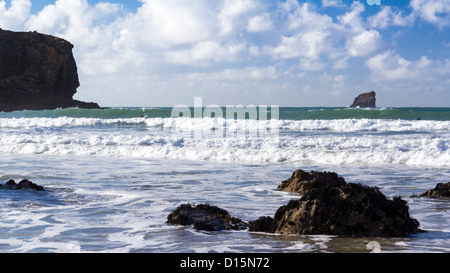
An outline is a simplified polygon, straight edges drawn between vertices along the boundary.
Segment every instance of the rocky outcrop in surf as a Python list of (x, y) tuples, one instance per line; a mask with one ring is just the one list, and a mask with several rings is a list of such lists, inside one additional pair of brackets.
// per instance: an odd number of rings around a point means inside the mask
[(312, 190), (313, 189), (318, 189), (324, 187), (338, 187), (342, 186), (346, 184), (345, 180), (337, 174), (332, 172), (316, 172), (312, 171), (310, 172), (306, 172), (302, 170), (296, 170), (289, 179), (282, 182), (277, 188), (279, 191), (283, 191), (297, 193), (303, 195)]
[(353, 103), (350, 107), (350, 108), (354, 108), (358, 107), (363, 108), (375, 108), (376, 106), (376, 93), (373, 91), (372, 91), (368, 93), (364, 93), (355, 98), (354, 102)]
[(194, 228), (198, 230), (214, 231), (229, 230), (243, 230), (248, 228), (248, 224), (240, 219), (233, 217), (225, 210), (209, 204), (201, 204), (194, 206), (190, 204), (183, 204), (167, 216), (167, 223), (174, 225), (193, 225)]
[(305, 172), (301, 170), (296, 170), (290, 179), (282, 182), (278, 189), (298, 193), (303, 195), (300, 199), (291, 201), (286, 205), (279, 208), (273, 217), (262, 217), (250, 223), (249, 231), (283, 234), (320, 235), (318, 234), (363, 237), (401, 237), (420, 232), (418, 221), (410, 217), (408, 203), (399, 197), (394, 197), (392, 201), (388, 199), (375, 187), (369, 187), (361, 184), (347, 183), (335, 173), (319, 172)]
[(43, 187), (32, 182), (26, 179), (24, 179), (17, 184), (14, 180), (10, 180), (5, 183), (5, 185), (1, 185), (0, 183), (0, 189), (4, 189), (17, 190), (29, 189), (37, 191), (45, 191), (44, 187)]
[[(442, 198), (450, 199), (450, 182), (446, 182), (448, 183), (441, 183), (437, 184), (435, 188), (433, 189), (428, 190), (425, 192), (419, 195), (420, 197), (437, 198), (441, 199)], [(412, 197), (416, 197), (418, 196), (414, 196)]]
[(72, 52), (73, 46), (70, 42), (56, 37), (35, 32), (13, 32), (0, 29), (0, 111), (37, 110), (76, 107), (81, 108), (101, 108), (95, 103), (88, 103), (74, 100), (73, 97), (77, 89), (80, 85), (78, 76), (76, 63)]
[(362, 237), (402, 237), (421, 232), (419, 222), (410, 216), (407, 202), (400, 197), (395, 197), (390, 201), (378, 188), (352, 183), (346, 183), (343, 178), (332, 172), (306, 172), (302, 170), (296, 170), (290, 178), (279, 185), (278, 190), (297, 193), (303, 195), (299, 199), (290, 201), (287, 205), (280, 207), (276, 212), (273, 218), (269, 216), (265, 216), (249, 223), (243, 221), (237, 218), (231, 217), (227, 211), (208, 204), (203, 204), (195, 206), (188, 204), (181, 205), (167, 217), (167, 223), (177, 225), (192, 225), (199, 230), (215, 231), (226, 230), (240, 230), (247, 229), (251, 232), (262, 232), (280, 234), (319, 235), (332, 235)]

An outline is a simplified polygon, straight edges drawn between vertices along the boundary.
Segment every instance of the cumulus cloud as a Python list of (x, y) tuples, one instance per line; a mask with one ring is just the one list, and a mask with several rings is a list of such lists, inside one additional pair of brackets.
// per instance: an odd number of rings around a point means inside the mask
[(299, 60), (298, 68), (303, 71), (316, 71), (324, 69), (327, 65), (323, 58), (328, 58), (333, 51), (333, 43), (341, 34), (334, 32), (337, 28), (331, 17), (317, 12), (315, 6), (309, 3), (300, 4), (296, 1), (287, 1), (280, 6), (281, 16), (288, 18), (285, 23), (287, 35), (280, 36), (280, 42), (275, 46), (267, 46), (262, 50), (275, 59), (291, 59), (295, 58)]
[(144, 0), (142, 5), (135, 14), (131, 14), (120, 21), (118, 25), (126, 28), (135, 34), (133, 38), (144, 45), (160, 48), (170, 48), (174, 46), (194, 44), (209, 38), (211, 34), (215, 31), (214, 26), (209, 23), (212, 19), (212, 15), (209, 14), (211, 4), (207, 1), (203, 0), (184, 1), (176, 0), (157, 1), (149, 0)]
[(411, 0), (410, 5), (415, 13), (422, 19), (441, 28), (450, 26), (450, 0)]
[(286, 59), (297, 57), (305, 57), (313, 59), (318, 59), (324, 50), (326, 46), (325, 40), (330, 34), (329, 32), (317, 31), (310, 31), (312, 32), (300, 33), (290, 37), (282, 37), (280, 44), (276, 47), (270, 50), (271, 53), (275, 58)]
[(341, 0), (322, 0), (322, 6), (327, 7), (345, 7), (345, 5), (343, 1)]
[(269, 30), (273, 29), (273, 24), (269, 13), (263, 13), (263, 14), (255, 16), (249, 20), (247, 28), (248, 32), (260, 32)]
[(248, 67), (241, 69), (226, 69), (220, 72), (206, 73), (192, 73), (188, 74), (187, 79), (193, 81), (253, 81), (274, 80), (279, 78), (283, 75), (273, 66), (268, 66), (266, 67)]
[[(365, 1), (351, 1), (333, 0), (311, 1), (284, 0), (276, 1), (246, 0), (222, 0), (218, 1), (202, 0), (139, 0), (140, 6), (132, 13), (117, 1), (57, 0), (32, 15), (30, 0), (0, 0), (0, 28), (16, 30), (37, 31), (62, 37), (73, 43), (82, 84), (79, 94), (97, 89), (122, 94), (119, 89), (133, 88), (146, 90), (169, 96), (171, 89), (192, 89), (184, 81), (195, 83), (195, 88), (217, 93), (225, 91), (227, 83), (235, 84), (235, 90), (242, 84), (260, 90), (278, 86), (278, 82), (283, 82), (283, 90), (291, 87), (291, 95), (295, 97), (298, 86), (305, 82), (310, 94), (314, 93), (314, 82), (308, 79), (323, 73), (332, 74), (326, 82), (335, 94), (343, 94), (351, 80), (346, 71), (369, 69), (373, 79), (406, 81), (423, 77), (438, 79), (449, 76), (441, 71), (449, 71), (450, 61), (436, 61), (425, 56), (416, 60), (408, 60), (396, 52), (402, 52), (393, 44), (387, 44), (390, 26), (414, 27), (417, 20), (423, 20), (441, 29), (447, 28), (450, 24), (450, 0), (411, 0), (410, 5), (400, 8), (383, 4), (374, 15), (367, 17)], [(212, 84), (201, 87), (202, 82)], [(442, 47), (447, 46), (448, 41), (444, 41)], [(144, 91), (135, 92), (141, 96)], [(268, 84), (271, 79), (274, 85)]]
[(425, 80), (430, 80), (430, 75), (437, 75), (435, 72), (444, 68), (443, 64), (436, 61), (432, 61), (426, 56), (422, 56), (419, 60), (411, 61), (404, 58), (392, 50), (388, 50), (385, 52), (377, 55), (367, 60), (366, 63), (367, 67), (372, 70), (372, 76), (374, 80)]
[(368, 18), (367, 21), (370, 27), (375, 28), (383, 29), (387, 28), (391, 26), (413, 26), (415, 19), (416, 15), (412, 12), (409, 14), (403, 14), (403, 12), (398, 10), (394, 10), (391, 6), (382, 6), (380, 11), (376, 14)]
[(368, 30), (370, 31), (365, 31), (359, 34), (354, 36), (354, 37), (347, 41), (347, 49), (350, 56), (355, 57), (366, 56), (370, 54), (379, 49), (382, 41), (382, 36), (378, 31), (374, 30)]
[(86, 0), (58, 0), (53, 5), (48, 5), (36, 15), (31, 15), (24, 27), (30, 30), (36, 30), (45, 33), (50, 33), (62, 36), (71, 41), (75, 42), (81, 46), (97, 46), (100, 40), (99, 38), (103, 37), (98, 21), (106, 18), (116, 16), (119, 10), (119, 5), (108, 3), (99, 3), (94, 6), (90, 6)]
[(231, 62), (236, 60), (239, 55), (247, 50), (246, 43), (235, 43), (231, 42), (223, 45), (215, 41), (206, 41), (194, 45), (190, 48), (179, 50), (174, 51), (170, 51), (165, 53), (166, 59), (169, 63), (188, 65), (207, 66), (214, 63), (221, 62)]
[(342, 15), (339, 15), (338, 18), (340, 24), (354, 32), (360, 32), (365, 30), (364, 23), (364, 21), (361, 14), (365, 11), (365, 5), (358, 1), (354, 1), (352, 5), (351, 6), (351, 10)]
[(256, 9), (257, 5), (253, 0), (225, 0), (222, 6), (221, 10), (218, 15), (218, 18), (220, 22), (221, 28), (221, 34), (226, 35), (232, 33), (232, 32), (238, 24), (237, 24), (241, 16), (248, 14), (251, 11)]
[(413, 63), (403, 58), (391, 50), (388, 50), (369, 59), (366, 63), (369, 68), (373, 71), (373, 75), (375, 79), (390, 80), (409, 79), (415, 76), (412, 69)]
[(306, 31), (312, 29), (318, 30), (319, 29), (329, 28), (333, 23), (333, 19), (329, 16), (325, 14), (321, 14), (316, 11), (314, 5), (310, 3), (306, 2), (301, 5), (296, 1), (288, 0), (282, 7), (282, 16), (287, 16), (287, 24), (289, 29), (293, 30), (297, 30), (300, 28)]
[(24, 23), (29, 17), (31, 8), (31, 4), (30, 0), (12, 0), (8, 9), (7, 4), (4, 0), (0, 0), (0, 26), (6, 29), (15, 30), (21, 30)]

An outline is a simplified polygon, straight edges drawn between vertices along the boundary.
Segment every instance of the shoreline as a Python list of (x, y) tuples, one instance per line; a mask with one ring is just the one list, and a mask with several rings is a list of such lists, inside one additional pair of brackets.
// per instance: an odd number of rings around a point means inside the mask
[[(62, 207), (51, 209), (54, 215), (50, 225), (67, 231), (60, 231), (61, 235), (73, 229), (70, 225), (63, 228), (64, 219), (90, 219), (88, 211), (94, 209), (99, 212), (98, 219), (80, 229), (95, 233), (94, 227), (109, 217), (110, 210), (123, 210), (121, 219), (113, 216), (111, 223), (104, 222), (104, 232), (111, 231), (111, 238), (125, 238), (129, 236), (132, 243), (129, 247), (123, 246), (119, 252), (129, 249), (134, 249), (143, 252), (156, 252), (145, 247), (147, 243), (151, 245), (153, 236), (185, 234), (181, 237), (170, 237), (179, 243), (185, 242), (187, 246), (178, 251), (185, 252), (203, 246), (211, 250), (217, 246), (216, 240), (225, 242), (221, 252), (226, 251), (227, 247), (240, 246), (248, 252), (259, 252), (254, 248), (263, 247), (264, 253), (280, 250), (264, 248), (264, 244), (284, 245), (283, 250), (289, 252), (320, 252), (327, 251), (348, 252), (344, 249), (360, 252), (368, 251), (365, 245), (374, 240), (380, 243), (383, 251), (390, 248), (401, 252), (403, 248), (413, 250), (415, 244), (418, 249), (428, 240), (446, 240), (448, 234), (427, 219), (432, 213), (421, 206), (443, 206), (442, 201), (425, 199), (409, 199), (413, 190), (417, 193), (422, 191), (415, 190), (404, 184), (404, 175), (411, 174), (411, 168), (398, 166), (396, 172), (392, 166), (377, 171), (370, 167), (353, 169), (350, 165), (332, 168), (353, 182), (368, 181), (370, 185), (379, 186), (390, 197), (397, 195), (401, 191), (411, 206), (411, 216), (420, 215), (419, 220), (425, 230), (431, 231), (426, 235), (415, 235), (410, 239), (354, 238), (344, 238), (329, 236), (268, 235), (264, 233), (230, 232), (212, 234), (187, 227), (171, 227), (164, 224), (168, 214), (184, 200), (195, 203), (208, 201), (223, 208), (229, 209), (231, 215), (249, 221), (265, 214), (270, 215), (280, 206), (297, 197), (293, 194), (276, 191), (276, 181), (291, 175), (292, 167), (282, 164), (267, 166), (241, 166), (243, 164), (134, 159), (130, 162), (124, 158), (82, 158), (76, 159), (70, 156), (45, 156), (36, 158), (22, 159), (25, 164), (38, 164), (28, 171), (30, 180), (49, 189), (50, 196), (59, 196)], [(69, 166), (82, 173), (67, 180), (52, 176), (48, 178), (35, 178), (42, 171), (42, 167), (61, 160), (63, 157), (70, 161), (54, 169), (55, 173), (66, 172)], [(417, 182), (428, 181), (428, 187), (423, 183), (423, 190), (435, 187), (426, 177), (427, 173), (421, 173)], [(398, 178), (397, 187), (390, 182), (385, 184), (380, 178), (387, 179), (394, 174)], [(77, 192), (78, 197), (72, 205), (63, 200)], [(109, 203), (116, 199), (112, 204), (134, 204), (130, 208), (110, 207)], [(259, 203), (264, 209), (255, 211), (249, 206), (244, 206), (251, 200), (256, 207)], [(141, 241), (130, 235), (135, 234), (154, 234)], [(135, 174), (139, 168), (143, 168), (149, 174), (141, 178)], [(162, 245), (159, 251), (177, 253), (176, 248), (165, 249)], [(229, 184), (227, 177), (239, 176), (239, 180)], [(99, 166), (106, 169), (93, 177), (90, 172), (99, 170)], [(40, 219), (47, 209), (35, 211)], [(34, 202), (46, 204), (45, 198), (39, 197)], [(136, 229), (121, 220), (136, 222)], [(54, 212), (65, 208), (66, 216)], [(81, 243), (81, 251), (88, 251), (87, 245)], [(208, 185), (215, 185), (215, 189), (209, 189)], [(137, 211), (139, 216), (138, 218), (132, 217)], [(104, 182), (104, 175), (111, 178)], [(310, 165), (307, 169), (318, 169)], [(323, 171), (332, 169), (324, 166)], [(220, 174), (222, 179), (213, 178)], [(49, 163), (42, 163), (44, 157)], [(107, 239), (103, 247), (108, 246)], [(81, 235), (80, 239), (89, 234)], [(162, 204), (152, 209), (158, 203)], [(364, 170), (370, 171), (366, 175)], [(131, 231), (123, 230), (119, 226)], [(24, 169), (18, 166), (17, 170)], [(363, 174), (355, 176), (358, 172)]]

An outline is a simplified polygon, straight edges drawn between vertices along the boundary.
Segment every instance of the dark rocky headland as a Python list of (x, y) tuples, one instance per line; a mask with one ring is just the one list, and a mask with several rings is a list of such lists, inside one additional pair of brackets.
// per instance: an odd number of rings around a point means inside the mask
[(356, 97), (353, 103), (350, 107), (350, 108), (354, 108), (358, 107), (363, 108), (375, 108), (376, 106), (376, 92), (372, 91), (368, 93), (365, 93), (361, 94), (357, 97)]
[(73, 99), (78, 87), (80, 86), (76, 63), (72, 51), (74, 46), (69, 42), (60, 38), (35, 32), (13, 32), (0, 29), (0, 111), (38, 110), (75, 107), (82, 108), (96, 109), (100, 108), (98, 104), (78, 101)]

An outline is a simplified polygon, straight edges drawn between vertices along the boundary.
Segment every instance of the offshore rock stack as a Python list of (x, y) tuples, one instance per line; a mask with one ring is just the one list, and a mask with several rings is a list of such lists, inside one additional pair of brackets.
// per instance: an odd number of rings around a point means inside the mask
[(351, 108), (358, 108), (356, 107), (365, 108), (375, 108), (376, 106), (376, 93), (373, 91), (372, 91), (368, 93), (364, 93), (355, 98), (354, 102), (353, 103), (350, 107)]

